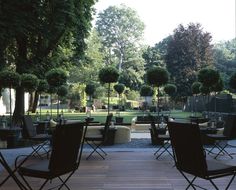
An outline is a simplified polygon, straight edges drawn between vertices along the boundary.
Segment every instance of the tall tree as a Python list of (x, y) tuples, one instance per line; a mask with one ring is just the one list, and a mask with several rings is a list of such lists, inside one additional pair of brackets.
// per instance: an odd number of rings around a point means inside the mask
[[(106, 51), (108, 55), (106, 60), (108, 64), (115, 62), (118, 66), (120, 72), (123, 68), (123, 64), (129, 60), (131, 52), (135, 52), (140, 51), (140, 46), (143, 38), (144, 28), (144, 23), (140, 19), (137, 12), (128, 7), (124, 5), (118, 6), (111, 6), (102, 12), (99, 13), (97, 22), (96, 23), (96, 27), (99, 33), (102, 38), (102, 42)], [(112, 56), (114, 56), (113, 58), (112, 60)]]
[(174, 34), (170, 38), (167, 48), (167, 53), (165, 59), (167, 68), (171, 75), (171, 79), (176, 85), (178, 90), (176, 95), (179, 97), (186, 97), (191, 94), (191, 86), (194, 81), (196, 81), (197, 76), (197, 72), (201, 69), (205, 67), (213, 64), (212, 48), (211, 41), (211, 36), (209, 32), (204, 32), (200, 24), (195, 24), (191, 23), (186, 27), (182, 26), (184, 25), (179, 25), (178, 28), (174, 30)]
[[(53, 52), (63, 41), (65, 43), (72, 36), (75, 38), (74, 45), (77, 52), (82, 53), (85, 46), (84, 38), (86, 37), (91, 26), (90, 22), (92, 18), (92, 6), (95, 2), (95, 0), (73, 0), (63, 1), (65, 0), (49, 1), (44, 0), (38, 1), (32, 1), (24, 0), (20, 1), (14, 0), (9, 1), (5, 0), (2, 0), (0, 6), (0, 58), (2, 66), (9, 64), (13, 65), (17, 73), (32, 73), (37, 71), (36, 75), (44, 73), (48, 66), (48, 62), (46, 60), (51, 56)], [(15, 123), (20, 119), (20, 115), (24, 114), (24, 92), (22, 87), (18, 87), (16, 90), (16, 98), (14, 116), (13, 115)], [(10, 63), (8, 59), (12, 59)], [(43, 78), (43, 76), (39, 76), (39, 78)]]

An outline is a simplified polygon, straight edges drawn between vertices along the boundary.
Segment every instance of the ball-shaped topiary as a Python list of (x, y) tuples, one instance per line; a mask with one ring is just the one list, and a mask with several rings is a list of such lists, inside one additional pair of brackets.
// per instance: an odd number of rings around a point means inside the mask
[(104, 67), (106, 68), (102, 68), (99, 73), (99, 80), (103, 83), (112, 83), (117, 82), (117, 81), (119, 77), (119, 73), (117, 69), (113, 67)]
[(202, 83), (205, 87), (211, 87), (217, 83), (220, 77), (219, 72), (213, 69), (209, 68), (204, 68), (200, 70), (198, 74), (198, 81)]
[(57, 95), (61, 97), (65, 97), (68, 93), (68, 89), (66, 85), (61, 85), (63, 86), (58, 87), (57, 91)]
[(236, 90), (236, 72), (232, 74), (229, 81), (229, 85), (232, 89)]
[(116, 92), (120, 95), (123, 93), (125, 89), (125, 85), (121, 83), (117, 83), (119, 84), (114, 85), (114, 88)]
[(200, 92), (204, 95), (206, 95), (210, 93), (210, 87), (202, 85), (200, 87)]
[(159, 87), (166, 84), (168, 82), (169, 78), (169, 74), (167, 70), (161, 67), (152, 67), (154, 68), (150, 68), (147, 72), (147, 82), (151, 85), (158, 87)]
[(176, 85), (172, 84), (168, 84), (164, 86), (164, 89), (165, 93), (169, 95), (169, 96), (173, 96), (177, 91), (177, 89)]
[(222, 78), (220, 77), (217, 83), (211, 87), (211, 91), (217, 92), (221, 92), (224, 88), (224, 84)]
[(152, 96), (154, 93), (152, 88), (148, 85), (142, 85), (140, 91), (140, 96), (147, 97), (148, 96)]
[(201, 92), (200, 89), (200, 88), (202, 84), (201, 83), (196, 81), (196, 82), (193, 83), (191, 87), (191, 90), (193, 94), (199, 94)]
[(20, 78), (21, 78), (19, 74), (16, 72), (8, 70), (3, 70), (5, 71), (1, 71), (0, 74), (1, 87), (4, 88), (15, 88), (19, 86), (20, 84)]
[(39, 82), (37, 90), (39, 93), (42, 93), (47, 91), (49, 87), (48, 82), (46, 80), (42, 79), (43, 80), (39, 80)]
[(67, 74), (63, 69), (59, 68), (55, 69), (53, 69), (47, 72), (46, 75), (46, 79), (49, 85), (57, 88), (58, 87), (65, 84), (67, 80)]
[(29, 74), (25, 73), (21, 75), (21, 85), (24, 89), (24, 90), (28, 92), (32, 92), (36, 90), (38, 86), (39, 82), (38, 78), (36, 75), (32, 74)]
[(95, 85), (93, 84), (87, 84), (85, 88), (85, 93), (90, 96), (92, 96), (94, 94), (95, 90)]

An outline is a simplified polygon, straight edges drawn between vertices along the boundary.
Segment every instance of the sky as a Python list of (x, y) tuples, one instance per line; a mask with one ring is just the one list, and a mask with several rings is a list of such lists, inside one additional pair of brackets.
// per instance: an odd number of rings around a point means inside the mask
[(136, 10), (141, 20), (145, 23), (144, 40), (145, 44), (152, 45), (159, 42), (166, 37), (172, 34), (179, 24), (186, 26), (191, 22), (195, 23), (199, 23), (203, 26), (203, 31), (211, 33), (212, 37), (212, 43), (217, 43), (217, 42), (230, 40), (236, 37), (236, 0), (100, 0), (96, 3), (95, 7), (98, 12), (102, 11), (110, 6), (124, 4), (132, 9)]

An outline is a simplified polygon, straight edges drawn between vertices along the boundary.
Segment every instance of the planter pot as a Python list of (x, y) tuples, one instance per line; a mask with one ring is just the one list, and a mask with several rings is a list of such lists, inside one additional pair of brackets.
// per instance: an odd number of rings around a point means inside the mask
[(115, 117), (116, 123), (123, 123), (123, 117)]

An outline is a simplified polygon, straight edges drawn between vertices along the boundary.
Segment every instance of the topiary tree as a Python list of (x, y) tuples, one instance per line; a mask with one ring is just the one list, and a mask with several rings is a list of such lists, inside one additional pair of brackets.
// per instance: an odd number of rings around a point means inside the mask
[(121, 124), (123, 122), (123, 118), (121, 116), (120, 118), (121, 104), (121, 96), (125, 89), (125, 85), (121, 83), (117, 83), (119, 84), (114, 85), (114, 90), (118, 93), (119, 97), (119, 104), (118, 102), (119, 106), (119, 111), (117, 112), (118, 116), (116, 117), (116, 121), (120, 121)]
[(153, 96), (153, 92), (154, 93), (152, 88), (150, 87), (152, 86), (146, 85), (142, 85), (140, 91), (140, 96), (146, 97), (145, 98), (145, 103), (146, 101), (145, 106), (145, 111), (147, 108), (147, 97), (149, 96)]
[(39, 83), (38, 86), (37, 91), (39, 94), (39, 101), (40, 115), (40, 121), (41, 119), (41, 94), (45, 92), (47, 92), (48, 88), (49, 90), (49, 85), (47, 81), (45, 79), (41, 79), (40, 81), (39, 79)]
[(12, 100), (11, 102), (12, 98), (11, 89), (14, 88), (18, 87), (20, 84), (20, 80), (21, 78), (19, 74), (13, 71), (7, 70), (3, 70), (5, 71), (1, 71), (0, 74), (1, 87), (4, 88), (9, 88), (10, 90), (10, 128), (12, 128)]
[(57, 108), (58, 117), (59, 117), (60, 105), (60, 101), (59, 103), (60, 99), (61, 98), (66, 97), (66, 96), (68, 93), (68, 87), (65, 85), (61, 85), (61, 86), (57, 88), (58, 101)]
[[(37, 76), (33, 74), (32, 74), (25, 73), (21, 75), (21, 85), (23, 88), (25, 92), (27, 92), (31, 93), (36, 90), (37, 90), (38, 85), (39, 81)], [(28, 109), (28, 115), (29, 113), (29, 107)]]
[[(49, 85), (49, 90), (51, 98), (51, 118), (52, 116), (52, 94), (57, 92), (57, 89), (62, 85), (66, 84), (67, 78), (67, 74), (64, 70), (60, 68), (56, 68), (51, 70), (46, 73), (46, 79)], [(59, 115), (59, 113), (57, 109), (57, 118)]]
[(114, 85), (114, 90), (118, 93), (119, 97), (119, 108), (121, 105), (121, 96), (125, 89), (125, 85), (121, 83), (117, 83), (119, 84)]
[(91, 106), (92, 98), (93, 94), (94, 95), (96, 88), (95, 90), (95, 85), (93, 84), (87, 84), (85, 88), (85, 93), (90, 96), (89, 97), (90, 105), (88, 106)]
[(169, 78), (169, 74), (167, 70), (161, 67), (152, 67), (154, 68), (150, 68), (147, 72), (147, 82), (151, 85), (155, 87), (157, 87), (157, 100), (158, 116), (159, 118), (159, 103), (160, 91), (160, 87), (168, 83)]
[(24, 89), (24, 91), (28, 92), (32, 92), (36, 90), (38, 86), (39, 82), (39, 81), (37, 76), (33, 74), (29, 74), (25, 73), (26, 74), (22, 74), (21, 77), (21, 85)]
[(110, 84), (118, 81), (119, 75), (119, 73), (117, 69), (113, 67), (104, 67), (106, 68), (102, 68), (99, 73), (99, 79), (101, 82), (102, 83), (108, 83), (108, 115), (110, 111)]
[(201, 83), (196, 81), (196, 82), (193, 83), (191, 87), (192, 95), (193, 93), (194, 103), (194, 108), (193, 109), (196, 116), (196, 111), (195, 106), (196, 108), (195, 102), (196, 104), (196, 99), (197, 95), (201, 92), (200, 89), (200, 88), (202, 84)]
[(167, 84), (164, 86), (164, 90), (167, 95), (173, 98), (174, 94), (177, 92), (177, 88), (175, 84)]
[[(218, 83), (220, 77), (219, 72), (211, 68), (204, 68), (200, 70), (198, 74), (198, 81), (202, 83), (202, 88), (204, 89), (202, 89), (204, 93), (208, 92), (207, 95), (208, 105), (209, 103), (209, 98), (210, 92), (211, 92), (213, 87)], [(209, 114), (209, 105), (208, 107), (208, 116)]]

